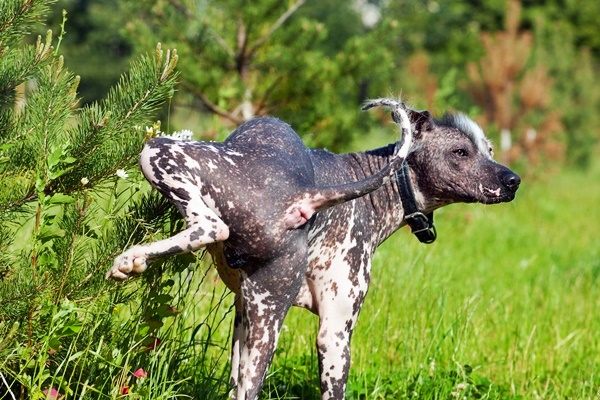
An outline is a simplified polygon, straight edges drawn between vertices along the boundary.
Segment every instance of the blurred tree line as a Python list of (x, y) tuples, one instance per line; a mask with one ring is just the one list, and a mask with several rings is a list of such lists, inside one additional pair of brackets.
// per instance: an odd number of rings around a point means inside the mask
[(98, 100), (118, 78), (133, 55), (152, 49), (157, 41), (177, 50), (181, 58), (178, 92), (161, 117), (170, 130), (193, 129), (199, 139), (219, 138), (238, 124), (254, 116), (270, 114), (288, 121), (310, 145), (339, 151), (348, 149), (354, 138), (367, 135), (377, 125), (357, 109), (366, 98), (399, 94), (415, 107), (427, 108), (438, 115), (448, 110), (463, 110), (475, 118), (495, 140), (502, 161), (543, 168), (562, 160), (584, 169), (590, 165), (598, 139), (598, 111), (600, 107), (600, 86), (596, 83), (600, 54), (600, 27), (593, 17), (600, 13), (600, 3), (571, 0), (485, 0), (481, 1), (369, 0), (260, 0), (141, 0), (134, 2), (114, 0), (60, 0), (56, 3), (53, 26), (59, 26), (63, 9), (67, 11), (66, 35), (61, 50), (68, 66), (82, 76), (79, 90), (83, 104)]

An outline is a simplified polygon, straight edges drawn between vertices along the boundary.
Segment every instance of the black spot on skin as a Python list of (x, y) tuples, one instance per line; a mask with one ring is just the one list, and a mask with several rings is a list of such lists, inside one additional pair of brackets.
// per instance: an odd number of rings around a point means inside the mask
[(184, 250), (180, 247), (178, 246), (174, 246), (170, 248), (166, 251), (169, 254), (177, 254), (182, 252)]
[(335, 296), (337, 297), (338, 295), (338, 287), (337, 282), (333, 282), (331, 288), (333, 291)]
[(352, 320), (347, 320), (346, 323), (345, 330), (347, 333), (351, 333), (352, 329)]
[[(205, 235), (205, 230), (200, 227), (196, 228), (191, 234), (190, 232), (190, 240), (196, 242), (194, 241), (198, 241), (201, 237)], [(210, 237), (216, 238), (216, 234), (215, 234), (212, 232), (210, 233), (214, 235), (214, 237), (212, 236)]]

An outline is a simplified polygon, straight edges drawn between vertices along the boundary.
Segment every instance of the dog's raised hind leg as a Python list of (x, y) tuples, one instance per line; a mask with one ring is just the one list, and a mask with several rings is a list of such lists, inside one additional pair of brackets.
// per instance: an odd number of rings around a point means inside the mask
[(187, 207), (194, 212), (187, 213), (186, 221), (187, 225), (186, 229), (171, 237), (153, 243), (133, 246), (115, 259), (113, 266), (106, 274), (106, 279), (124, 280), (133, 274), (141, 274), (147, 267), (147, 260), (154, 258), (191, 252), (197, 250), (206, 245), (227, 239), (229, 235), (229, 228), (204, 202), (198, 192), (198, 196), (194, 197), (188, 202)]

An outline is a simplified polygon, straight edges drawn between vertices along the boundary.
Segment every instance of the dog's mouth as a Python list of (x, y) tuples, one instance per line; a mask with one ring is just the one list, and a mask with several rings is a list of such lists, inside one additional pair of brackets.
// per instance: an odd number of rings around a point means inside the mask
[(492, 163), (493, 169), (482, 176), (487, 176), (491, 179), (482, 179), (475, 185), (475, 189), (477, 200), (478, 201), (484, 204), (493, 204), (512, 201), (515, 197), (517, 191), (520, 185), (521, 181), (520, 177), (509, 169), (497, 163)]
[(495, 204), (504, 202), (508, 202), (512, 201), (515, 197), (518, 186), (513, 189), (498, 187), (494, 189), (479, 184), (478, 190), (480, 196), (478, 201), (484, 204)]

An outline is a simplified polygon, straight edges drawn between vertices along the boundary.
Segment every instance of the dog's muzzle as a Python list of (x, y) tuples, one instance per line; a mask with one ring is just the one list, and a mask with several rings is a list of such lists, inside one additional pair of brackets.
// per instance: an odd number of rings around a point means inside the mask
[(483, 188), (483, 192), (485, 199), (483, 202), (488, 204), (492, 204), (504, 202), (509, 202), (514, 199), (521, 182), (521, 178), (516, 174), (507, 168), (503, 166), (500, 171), (497, 172), (498, 179), (501, 186), (494, 190), (487, 188)]
[(505, 202), (509, 202), (514, 199), (521, 182), (521, 178), (516, 174), (505, 166), (495, 163), (493, 171), (490, 173), (496, 178), (487, 184), (484, 180), (478, 184), (479, 193), (476, 201), (486, 204), (495, 204)]
[(503, 172), (503, 173), (500, 177), (501, 181), (508, 190), (512, 192), (516, 192), (519, 187), (521, 180), (519, 176), (513, 172), (509, 170), (507, 170)]

